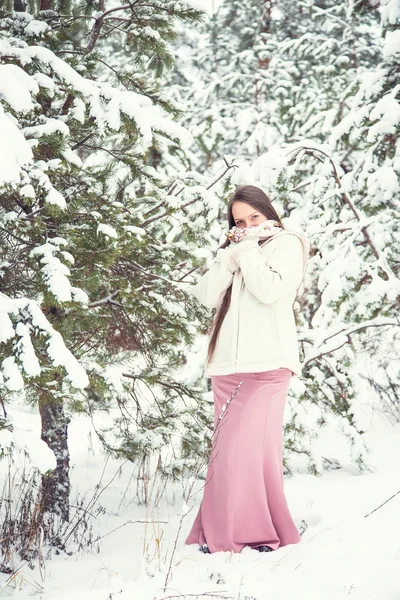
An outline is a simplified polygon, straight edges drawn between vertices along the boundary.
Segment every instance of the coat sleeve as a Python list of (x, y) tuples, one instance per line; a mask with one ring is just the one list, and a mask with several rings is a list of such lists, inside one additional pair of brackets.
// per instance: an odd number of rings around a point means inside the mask
[(238, 267), (235, 261), (229, 255), (225, 249), (219, 249), (213, 262), (209, 270), (203, 275), (199, 279), (194, 285), (189, 288), (190, 293), (194, 295), (202, 304), (211, 309), (217, 306), (222, 295), (226, 291), (233, 280), (234, 273)]
[(257, 240), (247, 240), (241, 252), (239, 248), (241, 241), (237, 246), (235, 257), (240, 267), (246, 287), (261, 303), (272, 304), (288, 294), (295, 292), (300, 285), (304, 274), (303, 248), (300, 239), (294, 235), (279, 236), (276, 242), (276, 249), (270, 258), (266, 258), (258, 244)]

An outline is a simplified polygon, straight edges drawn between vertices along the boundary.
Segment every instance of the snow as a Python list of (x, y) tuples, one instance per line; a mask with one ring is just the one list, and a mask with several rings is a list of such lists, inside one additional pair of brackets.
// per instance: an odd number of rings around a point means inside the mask
[(39, 37), (52, 29), (46, 22), (35, 20), (31, 20), (24, 30), (25, 34), (29, 37)]
[(197, 10), (203, 10), (210, 9), (216, 3), (218, 3), (218, 0), (185, 0), (185, 4), (187, 4), (193, 8)]
[(379, 9), (381, 13), (382, 24), (386, 24), (395, 25), (400, 19), (400, 0), (381, 0)]
[(4, 112), (0, 104), (0, 184), (16, 182), (20, 181), (21, 171), (21, 167), (30, 162), (33, 158), (32, 150), (22, 134), (9, 117)]
[(147, 36), (152, 38), (157, 41), (161, 39), (160, 33), (149, 26), (146, 26), (141, 29), (141, 34), (143, 34)]
[[(149, 507), (138, 504), (136, 494), (136, 470), (132, 464), (105, 458), (89, 420), (82, 415), (70, 424), (70, 444), (72, 475), (72, 505), (78, 494), (87, 496), (87, 503), (99, 481), (102, 492), (99, 502), (106, 511), (92, 520), (94, 538), (105, 536), (88, 551), (73, 550), (72, 556), (45, 551), (45, 576), (42, 582), (37, 567), (22, 584), (17, 596), (21, 600), (31, 598), (31, 582), (40, 583), (44, 589), (40, 595), (43, 600), (83, 600), (103, 598), (158, 600), (171, 596), (185, 598), (213, 592), (217, 597), (235, 600), (239, 598), (287, 600), (320, 599), (397, 600), (399, 590), (399, 559), (398, 532), (400, 523), (398, 485), (400, 466), (395, 449), (400, 444), (400, 424), (391, 425), (377, 412), (372, 410), (373, 398), (363, 402), (364, 415), (369, 425), (372, 450), (370, 455), (371, 471), (361, 475), (346, 462), (346, 451), (341, 436), (330, 434), (324, 442), (330, 444), (344, 463), (343, 468), (327, 472), (320, 478), (301, 472), (285, 479), (285, 492), (293, 518), (299, 527), (303, 520), (308, 524), (300, 543), (262, 554), (246, 548), (240, 553), (220, 552), (210, 555), (200, 553), (197, 546), (183, 544), (201, 501), (203, 481), (196, 480), (192, 498), (184, 499), (180, 484), (168, 484), (165, 495), (156, 507), (154, 501), (154, 492), (149, 494)], [(21, 446), (24, 441), (32, 453), (34, 433), (38, 443), (35, 461), (43, 470), (51, 464), (51, 454), (38, 437), (39, 427), (37, 414), (23, 406), (14, 409), (13, 420), (19, 422)], [(12, 433), (0, 431), (0, 446), (10, 446)], [(170, 561), (172, 578), (163, 592)], [(174, 546), (182, 518), (182, 524), (175, 553)], [(154, 477), (150, 471), (149, 491), (152, 487)], [(8, 575), (0, 575), (3, 588)], [(12, 592), (12, 583), (5, 590)]]
[(400, 30), (396, 30), (387, 32), (385, 38), (383, 49), (383, 53), (385, 57), (390, 57), (400, 53)]
[[(71, 293), (75, 302), (77, 302), (83, 305), (87, 305), (89, 302), (89, 297), (87, 293), (83, 290), (80, 288), (76, 288), (78, 287), (71, 286)], [(67, 254), (69, 253), (64, 253), (63, 252), (64, 258), (66, 254), (69, 255)], [(73, 261), (73, 258), (70, 254), (69, 256)]]
[(15, 336), (15, 332), (11, 320), (7, 313), (3, 312), (0, 312), (0, 343), (5, 342)]
[(4, 452), (4, 449), (8, 449), (12, 447), (12, 443), (13, 439), (12, 433), (7, 429), (1, 429), (0, 432), (0, 447)]
[(25, 451), (29, 457), (31, 464), (38, 469), (41, 473), (45, 473), (48, 471), (54, 470), (56, 466), (56, 459), (53, 452), (50, 449), (45, 442), (40, 439), (31, 431), (15, 428), (13, 432), (14, 442), (16, 447), (25, 450)]
[(4, 377), (4, 384), (7, 389), (11, 391), (17, 391), (22, 390), (24, 386), (24, 382), (15, 360), (14, 356), (8, 356), (2, 361), (1, 366), (2, 373)]
[(24, 185), (19, 191), (20, 196), (26, 198), (35, 198), (35, 191), (32, 185), (28, 184), (26, 185)]
[(123, 228), (129, 233), (135, 234), (137, 237), (139, 241), (144, 237), (146, 236), (146, 232), (143, 228), (135, 226), (129, 225), (124, 225)]
[(66, 136), (69, 134), (69, 129), (67, 125), (61, 121), (57, 119), (51, 118), (45, 118), (43, 124), (38, 125), (29, 127), (25, 127), (22, 131), (26, 137), (37, 137), (39, 138), (43, 136), (51, 135), (55, 133), (60, 133)]
[[(46, 196), (46, 200), (49, 204), (53, 204), (58, 206), (62, 209), (66, 209), (66, 202), (62, 194), (52, 186), (51, 186)], [(50, 183), (49, 179), (48, 182)]]
[[(90, 383), (88, 377), (83, 367), (66, 346), (60, 333), (54, 329), (43, 313), (38, 302), (24, 298), (12, 299), (0, 292), (0, 309), (1, 341), (6, 341), (17, 336), (16, 350), (18, 361), (27, 376), (39, 375), (42, 368), (40, 364), (31, 339), (31, 333), (38, 330), (45, 335), (48, 355), (54, 366), (63, 366), (66, 371), (66, 379), (74, 388), (83, 389)], [(15, 356), (6, 356), (0, 364), (0, 378), (9, 391), (21, 391), (25, 385), (20, 368)], [(73, 288), (75, 300), (87, 304), (88, 298), (83, 290)], [(15, 331), (10, 316), (19, 317)], [(24, 324), (21, 317), (25, 320)]]
[(82, 167), (82, 161), (78, 154), (70, 148), (67, 148), (61, 152), (61, 154), (66, 160), (68, 162), (78, 167)]
[(53, 239), (44, 244), (33, 249), (30, 253), (31, 257), (41, 256), (40, 261), (44, 266), (41, 269), (42, 272), (49, 289), (60, 302), (71, 300), (71, 288), (68, 276), (71, 273), (69, 269), (55, 254), (59, 252), (59, 248), (56, 241)]
[[(41, 473), (54, 470), (56, 466), (56, 459), (53, 453), (44, 441), (39, 438), (36, 432), (18, 427), (13, 424), (12, 432), (7, 429), (0, 430), (0, 448), (6, 455), (12, 455), (15, 462), (21, 468), (25, 459), (28, 458), (29, 464)], [(4, 460), (0, 462), (0, 473), (2, 477), (7, 477), (7, 472), (8, 462)]]
[(394, 134), (398, 125), (400, 122), (400, 104), (392, 94), (389, 94), (379, 99), (375, 106), (371, 111), (369, 117), (371, 121), (379, 121), (371, 126), (368, 133), (367, 140), (370, 142), (374, 142), (378, 136), (381, 136), (387, 134)]
[(16, 65), (10, 64), (5, 65), (0, 65), (0, 94), (9, 105), (17, 112), (28, 112), (34, 109), (34, 104), (32, 101), (32, 94), (37, 94), (39, 91), (39, 87), (35, 80), (22, 69)]
[(41, 371), (40, 365), (31, 340), (29, 327), (26, 324), (19, 322), (16, 327), (16, 333), (20, 338), (16, 346), (18, 357), (22, 364), (24, 370), (27, 376), (32, 377), (39, 375)]
[(102, 233), (107, 237), (117, 239), (119, 238), (117, 231), (111, 226), (107, 224), (101, 223), (100, 223), (97, 228), (97, 234)]
[(65, 199), (61, 193), (53, 187), (48, 175), (44, 171), (48, 169), (51, 162), (53, 162), (54, 166), (58, 165), (59, 161), (54, 162), (50, 160), (47, 164), (43, 161), (36, 161), (36, 167), (30, 169), (30, 175), (32, 180), (36, 180), (37, 184), (46, 192), (46, 202), (57, 206), (63, 210), (67, 207)]
[(66, 370), (66, 377), (76, 389), (85, 389), (89, 384), (89, 379), (87, 373), (66, 346), (60, 333), (54, 330), (47, 344), (48, 353), (53, 362), (54, 366), (63, 366)]
[(382, 166), (369, 176), (367, 180), (368, 190), (368, 195), (372, 197), (376, 196), (386, 201), (390, 200), (395, 197), (400, 193), (400, 182), (393, 168), (388, 166)]
[(107, 365), (101, 372), (103, 377), (107, 384), (112, 385), (117, 392), (122, 394), (124, 391), (124, 383), (125, 383), (123, 375), (124, 369), (121, 368), (115, 365)]
[(42, 73), (34, 73), (32, 76), (34, 80), (38, 83), (39, 87), (45, 88), (48, 92), (49, 93), (53, 92), (55, 88), (55, 84), (53, 80), (49, 77), (46, 75)]

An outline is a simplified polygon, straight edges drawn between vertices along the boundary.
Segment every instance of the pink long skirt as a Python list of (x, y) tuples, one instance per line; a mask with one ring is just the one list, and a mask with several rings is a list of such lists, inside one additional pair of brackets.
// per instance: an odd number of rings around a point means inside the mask
[(301, 538), (290, 514), (284, 492), (283, 461), (283, 414), (292, 371), (286, 367), (274, 370), (255, 373), (240, 373), (211, 377), (214, 399), (214, 436), (201, 504), (185, 544), (207, 544), (211, 553), (219, 551), (239, 552), (246, 546), (268, 545), (274, 549), (299, 542)]

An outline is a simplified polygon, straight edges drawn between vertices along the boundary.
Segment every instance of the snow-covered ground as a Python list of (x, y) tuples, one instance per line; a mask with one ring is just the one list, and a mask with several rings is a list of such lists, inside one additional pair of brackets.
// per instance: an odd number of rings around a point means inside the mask
[[(7, 575), (0, 575), (0, 597), (30, 598), (36, 593), (42, 600), (133, 600), (213, 598), (231, 598), (237, 600), (312, 600), (317, 599), (400, 600), (400, 494), (370, 514), (400, 490), (400, 424), (391, 425), (376, 412), (370, 411), (371, 473), (361, 475), (347, 463), (343, 468), (325, 473), (321, 478), (301, 473), (285, 479), (285, 489), (292, 514), (298, 524), (304, 519), (308, 525), (300, 543), (264, 554), (246, 548), (239, 554), (224, 552), (207, 555), (200, 553), (196, 545), (185, 546), (184, 542), (200, 503), (202, 482), (198, 482), (199, 493), (191, 501), (191, 510), (183, 520), (175, 552), (174, 548), (183, 504), (180, 485), (168, 486), (166, 495), (156, 508), (152, 500), (148, 509), (136, 502), (136, 471), (128, 462), (119, 470), (121, 463), (105, 458), (85, 418), (76, 419), (71, 426), (70, 442), (73, 490), (71, 497), (72, 505), (78, 493), (89, 498), (101, 478), (99, 503), (106, 511), (93, 520), (93, 534), (103, 536), (89, 551), (82, 553), (45, 555), (45, 567), (42, 573), (22, 565), (17, 578), (6, 587)], [(37, 432), (38, 418), (27, 408), (19, 407), (18, 424)], [(172, 556), (171, 579), (163, 591)], [(337, 457), (341, 439), (332, 437)]]

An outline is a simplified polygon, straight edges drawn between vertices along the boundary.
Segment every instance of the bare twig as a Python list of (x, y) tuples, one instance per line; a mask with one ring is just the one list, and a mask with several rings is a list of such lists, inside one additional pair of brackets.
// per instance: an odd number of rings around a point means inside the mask
[(366, 518), (378, 510), (399, 494), (400, 494), (400, 490), (394, 494), (379, 506), (369, 513), (363, 516)]
[(181, 600), (187, 598), (193, 598), (196, 600), (203, 598), (209, 598), (225, 600), (234, 600), (234, 596), (221, 595), (225, 592), (222, 589), (221, 591), (215, 592), (193, 593), (186, 593), (177, 595), (169, 596), (164, 596), (161, 598), (156, 598), (153, 600), (174, 600), (172, 599)]
[(96, 43), (100, 35), (100, 33), (104, 23), (105, 17), (115, 12), (126, 10), (131, 8), (131, 4), (121, 6), (112, 8), (107, 11), (103, 12), (104, 8), (105, 0), (100, 0), (99, 5), (99, 12), (101, 12), (98, 17), (95, 17), (95, 22), (93, 26), (88, 46), (86, 51), (89, 53), (93, 50)]
[[(224, 161), (226, 165), (226, 169), (214, 180), (206, 187), (207, 190), (211, 189), (215, 184), (223, 178), (230, 169), (238, 167), (234, 164), (229, 165), (224, 157)], [(145, 227), (151, 223), (165, 217), (169, 212), (166, 211), (148, 219), (141, 223), (141, 227)], [(200, 200), (198, 196), (192, 200), (185, 203), (178, 207), (178, 210), (181, 210), (194, 203)], [(181, 188), (174, 196), (178, 195), (182, 192), (184, 188)]]
[(108, 296), (100, 300), (94, 302), (88, 305), (88, 308), (93, 308), (101, 305), (108, 304), (112, 304), (120, 307), (124, 306), (122, 304), (114, 301), (113, 298), (115, 296), (121, 291), (117, 290), (113, 292)]

